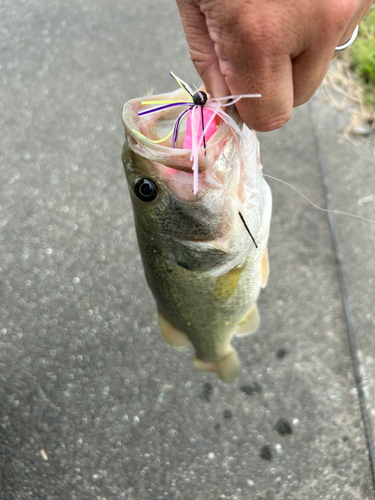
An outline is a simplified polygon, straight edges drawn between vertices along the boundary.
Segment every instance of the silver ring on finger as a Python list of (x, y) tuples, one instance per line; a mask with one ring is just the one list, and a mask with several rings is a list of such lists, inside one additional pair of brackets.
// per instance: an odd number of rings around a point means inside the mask
[(355, 39), (357, 38), (359, 27), (359, 25), (357, 25), (350, 39), (342, 45), (336, 46), (335, 50), (338, 51), (344, 50), (354, 43)]

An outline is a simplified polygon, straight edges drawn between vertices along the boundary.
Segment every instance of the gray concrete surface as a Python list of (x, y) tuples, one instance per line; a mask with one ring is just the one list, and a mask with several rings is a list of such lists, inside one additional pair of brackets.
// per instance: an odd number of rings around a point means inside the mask
[[(375, 225), (335, 216), (330, 220), (287, 187), (270, 180), (275, 203), (270, 245), (271, 272), (269, 284), (260, 299), (262, 325), (255, 335), (234, 341), (244, 366), (240, 378), (231, 386), (222, 384), (212, 375), (193, 372), (192, 352), (176, 353), (162, 341), (156, 322), (156, 309), (145, 282), (135, 237), (130, 203), (120, 159), (123, 137), (120, 115), (124, 101), (153, 89), (155, 93), (175, 89), (168, 73), (171, 69), (187, 81), (199, 83), (191, 65), (176, 8), (172, 0), (132, 2), (124, 0), (60, 2), (0, 1), (0, 228), (0, 499), (42, 500), (67, 499), (233, 499), (372, 499), (373, 493), (370, 454), (374, 416), (374, 263), (372, 258)], [(357, 148), (340, 140), (337, 130), (338, 113), (317, 97), (310, 105), (297, 109), (290, 123), (281, 130), (261, 135), (261, 156), (265, 172), (291, 183), (322, 207), (327, 193), (333, 207), (374, 219), (374, 166), (370, 147), (364, 144)], [(292, 433), (280, 435), (279, 419), (288, 421)]]
[[(375, 236), (375, 224), (352, 218), (333, 215), (330, 220), (334, 239), (347, 322), (359, 384), (358, 388), (365, 404), (363, 409), (367, 420), (370, 438), (373, 444), (375, 437), (375, 264), (374, 260)], [(350, 212), (366, 218), (375, 219), (375, 139), (365, 140), (352, 137), (353, 144), (341, 138), (337, 132), (348, 119), (348, 113), (338, 112), (320, 99), (314, 99), (311, 103), (311, 112), (315, 127), (315, 131), (327, 195), (330, 208)], [(332, 149), (341, 151), (338, 155), (332, 153)]]

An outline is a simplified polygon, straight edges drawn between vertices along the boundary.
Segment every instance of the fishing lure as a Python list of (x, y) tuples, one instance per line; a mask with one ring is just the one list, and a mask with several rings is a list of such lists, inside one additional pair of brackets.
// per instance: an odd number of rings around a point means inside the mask
[[(227, 124), (236, 140), (238, 149), (238, 153), (240, 156), (240, 150), (238, 140), (236, 134), (242, 137), (242, 132), (233, 118), (226, 113), (222, 108), (231, 106), (243, 98), (259, 98), (262, 94), (254, 94), (232, 95), (220, 98), (213, 98), (208, 94), (202, 90), (198, 90), (193, 91), (189, 85), (170, 71), (170, 76), (174, 79), (187, 95), (187, 100), (142, 101), (140, 105), (158, 105), (138, 112), (138, 116), (143, 116), (165, 110), (169, 108), (181, 106), (186, 107), (177, 117), (173, 127), (169, 134), (161, 139), (153, 140), (145, 136), (140, 132), (134, 129), (131, 130), (136, 134), (155, 144), (160, 144), (172, 137), (172, 148), (178, 147), (178, 136), (182, 120), (190, 113), (191, 123), (191, 134), (189, 134), (189, 139), (191, 136), (191, 154), (192, 168), (194, 176), (193, 189), (195, 195), (198, 190), (198, 156), (199, 148), (203, 146), (206, 154), (207, 146), (207, 141), (212, 133), (216, 130), (215, 120), (217, 116)], [(205, 124), (205, 111), (209, 111), (211, 116)], [(197, 128), (197, 117), (199, 114), (201, 121), (201, 126)], [(189, 148), (190, 144), (184, 143), (184, 147)]]

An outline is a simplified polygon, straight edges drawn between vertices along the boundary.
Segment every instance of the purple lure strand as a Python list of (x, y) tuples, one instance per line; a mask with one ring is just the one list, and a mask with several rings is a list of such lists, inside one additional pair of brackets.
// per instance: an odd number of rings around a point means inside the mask
[(154, 107), (155, 108), (148, 109), (144, 111), (138, 112), (138, 116), (142, 116), (148, 114), (149, 114), (166, 109), (177, 106), (193, 106), (194, 104), (195, 103), (187, 102), (179, 102), (175, 103), (167, 104), (166, 105)]
[(189, 109), (184, 111), (178, 116), (178, 117), (175, 122), (172, 138), (172, 147), (175, 148), (176, 148), (177, 139), (178, 139), (179, 128), (181, 121), (184, 117), (189, 111)]

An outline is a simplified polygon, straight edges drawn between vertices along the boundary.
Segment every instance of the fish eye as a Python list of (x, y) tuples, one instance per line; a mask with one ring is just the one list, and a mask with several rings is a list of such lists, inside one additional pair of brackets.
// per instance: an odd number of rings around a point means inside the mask
[(151, 202), (156, 198), (157, 194), (157, 187), (155, 183), (149, 179), (143, 178), (137, 181), (135, 185), (135, 195), (142, 201), (147, 202)]

